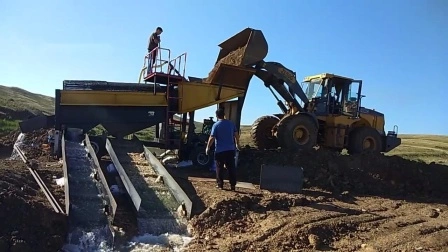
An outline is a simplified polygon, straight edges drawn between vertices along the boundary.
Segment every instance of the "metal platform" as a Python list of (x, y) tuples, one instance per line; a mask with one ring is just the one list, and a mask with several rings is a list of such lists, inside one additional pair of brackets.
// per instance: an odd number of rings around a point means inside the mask
[[(169, 83), (176, 83), (182, 81), (186, 81), (186, 80), (183, 76), (167, 74), (166, 73), (162, 73), (154, 72), (156, 73), (151, 73), (144, 77), (144, 81), (147, 82), (156, 83), (165, 85)], [(148, 84), (151, 85), (153, 84)]]

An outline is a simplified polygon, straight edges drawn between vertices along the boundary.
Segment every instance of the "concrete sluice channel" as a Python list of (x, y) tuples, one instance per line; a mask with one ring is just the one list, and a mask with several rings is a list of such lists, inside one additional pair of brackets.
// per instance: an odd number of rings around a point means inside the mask
[(82, 145), (80, 141), (75, 141), (65, 140), (65, 154), (67, 167), (70, 205), (69, 220), (69, 232), (67, 244), (63, 247), (63, 251), (111, 251), (113, 244), (113, 235), (108, 222), (107, 217), (104, 212), (105, 203), (101, 189), (100, 183), (94, 179), (95, 166), (92, 159), (88, 157), (86, 147)]
[[(116, 174), (108, 172), (104, 165), (104, 160), (100, 163), (88, 138), (83, 141), (75, 138), (63, 139), (63, 150), (66, 197), (66, 208), (69, 224), (69, 232), (66, 243), (61, 250), (67, 252), (90, 251), (180, 251), (193, 239), (188, 235), (187, 224), (192, 205), (191, 201), (158, 160), (147, 151), (139, 141), (127, 141), (107, 140), (105, 146), (110, 158), (107, 162), (114, 165)], [(112, 193), (114, 186), (119, 188), (119, 194)]]
[(163, 177), (161, 177), (145, 158), (143, 146), (139, 141), (110, 140), (110, 146), (113, 151), (108, 150), (110, 157), (117, 169), (125, 173), (135, 190), (135, 193), (133, 202), (136, 213), (138, 234), (132, 240), (127, 243), (126, 250), (120, 249), (120, 251), (178, 251), (191, 241), (187, 229), (187, 220), (185, 216), (181, 214), (182, 206), (174, 196)]

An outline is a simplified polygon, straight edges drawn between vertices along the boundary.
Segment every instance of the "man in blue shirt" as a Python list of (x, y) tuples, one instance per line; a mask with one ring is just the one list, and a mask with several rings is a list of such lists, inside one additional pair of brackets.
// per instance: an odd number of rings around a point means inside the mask
[(229, 181), (231, 186), (231, 190), (234, 191), (236, 184), (235, 150), (239, 148), (239, 135), (235, 125), (232, 121), (224, 119), (225, 114), (223, 109), (221, 108), (216, 111), (216, 116), (218, 120), (212, 127), (211, 133), (207, 144), (206, 151), (207, 156), (213, 143), (215, 142), (215, 152), (214, 156), (216, 164), (216, 170), (217, 188), (223, 189), (224, 169), (228, 170), (229, 177)]

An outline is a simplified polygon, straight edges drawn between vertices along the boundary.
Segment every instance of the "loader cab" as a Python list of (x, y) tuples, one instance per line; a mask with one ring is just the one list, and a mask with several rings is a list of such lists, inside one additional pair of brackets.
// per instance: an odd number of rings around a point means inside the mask
[(356, 118), (359, 117), (359, 110), (360, 106), (362, 81), (331, 74), (322, 74), (311, 76), (305, 78), (302, 84), (306, 89), (305, 93), (310, 103), (308, 106), (308, 111), (320, 116), (335, 115), (344, 115)]

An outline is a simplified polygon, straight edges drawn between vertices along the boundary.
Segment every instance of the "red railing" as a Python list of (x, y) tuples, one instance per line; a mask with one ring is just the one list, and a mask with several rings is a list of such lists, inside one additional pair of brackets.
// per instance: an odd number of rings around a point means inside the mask
[(179, 76), (185, 77), (186, 61), (187, 53), (184, 53), (170, 61), (168, 74), (173, 75), (173, 73)]
[[(145, 73), (141, 72), (146, 76), (153, 73), (161, 73), (169, 75), (175, 75), (183, 77), (185, 76), (186, 66), (186, 61), (187, 53), (184, 53), (177, 57), (171, 60), (171, 53), (169, 49), (157, 47), (147, 54), (144, 58), (144, 64), (142, 70), (146, 71)], [(155, 60), (151, 57), (155, 55)]]
[[(158, 72), (161, 73), (168, 73), (171, 54), (170, 50), (165, 48), (156, 47), (155, 49), (154, 49), (146, 55), (145, 55), (143, 68), (147, 70), (147, 74)], [(153, 56), (155, 56), (155, 60), (154, 61)]]

